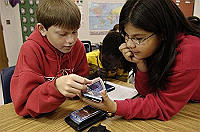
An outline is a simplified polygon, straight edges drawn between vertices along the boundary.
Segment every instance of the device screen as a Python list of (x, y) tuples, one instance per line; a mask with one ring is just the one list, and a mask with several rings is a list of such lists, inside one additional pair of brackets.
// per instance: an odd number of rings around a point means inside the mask
[(89, 118), (99, 113), (100, 112), (96, 109), (90, 106), (87, 106), (83, 108), (75, 111), (70, 114), (70, 118), (78, 124), (79, 124)]
[(95, 96), (101, 97), (100, 91), (104, 90), (103, 89), (101, 81), (100, 80), (90, 85), (88, 85), (88, 88), (86, 92), (85, 93), (85, 94), (89, 94)]
[(89, 89), (93, 91), (100, 92), (102, 90), (103, 90), (102, 84), (101, 84), (100, 80), (88, 86)]
[(91, 109), (90, 107), (85, 107), (87, 108), (81, 109), (78, 113), (77, 111), (77, 115), (81, 118), (83, 118), (90, 115), (91, 114), (95, 112), (95, 109)]

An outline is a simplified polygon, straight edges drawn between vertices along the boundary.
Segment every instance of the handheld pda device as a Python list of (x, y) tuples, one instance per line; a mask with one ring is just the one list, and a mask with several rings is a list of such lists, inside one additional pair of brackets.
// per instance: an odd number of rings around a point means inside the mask
[(101, 110), (96, 108), (89, 105), (86, 106), (80, 109), (76, 110), (71, 113), (70, 114), (70, 115), (65, 118), (65, 122), (71, 126), (71, 127), (77, 131), (81, 131), (92, 125), (101, 120), (106, 119), (106, 114), (105, 112)]
[(90, 99), (93, 101), (97, 102), (101, 102), (103, 99), (100, 92), (103, 90), (107, 91), (106, 90), (105, 86), (101, 78), (100, 78), (96, 80), (94, 80), (96, 81), (91, 84), (87, 85), (88, 86), (87, 91), (82, 93), (83, 97)]

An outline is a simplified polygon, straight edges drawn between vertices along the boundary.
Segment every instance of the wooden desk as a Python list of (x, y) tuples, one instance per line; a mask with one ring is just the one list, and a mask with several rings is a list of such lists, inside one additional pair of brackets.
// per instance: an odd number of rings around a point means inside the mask
[[(82, 102), (78, 100), (66, 100), (66, 102), (61, 105), (57, 110), (51, 113), (45, 114), (38, 118), (24, 118), (19, 116), (15, 113), (13, 104), (11, 103), (6, 105), (0, 106), (0, 132), (4, 131), (11, 132), (15, 131), (20, 132), (39, 132), (43, 131), (48, 132), (59, 132), (63, 131), (68, 132), (75, 132), (72, 128), (64, 122), (64, 118), (69, 115), (69, 113), (86, 105)], [(126, 120), (121, 117), (117, 116), (101, 121), (101, 124), (106, 126), (110, 131), (115, 132), (123, 131), (132, 132), (157, 132), (155, 131), (162, 132), (199, 132), (200, 128), (200, 103), (189, 103), (176, 115), (172, 117), (169, 121), (161, 121), (153, 119), (149, 120)], [(114, 82), (119, 83), (127, 85), (127, 84), (116, 81)], [(88, 129), (84, 130), (87, 131)]]

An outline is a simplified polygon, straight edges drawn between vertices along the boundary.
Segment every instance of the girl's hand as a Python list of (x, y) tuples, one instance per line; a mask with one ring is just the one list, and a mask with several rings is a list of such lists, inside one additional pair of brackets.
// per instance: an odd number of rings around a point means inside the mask
[(133, 62), (132, 59), (134, 56), (134, 55), (129, 48), (128, 48), (126, 43), (124, 43), (120, 45), (119, 50), (121, 51), (123, 55), (128, 61)]
[(146, 63), (144, 59), (138, 59), (135, 57), (134, 56), (133, 52), (128, 48), (126, 43), (124, 43), (120, 45), (119, 49), (122, 53), (125, 58), (129, 61), (135, 63), (136, 63), (138, 70), (140, 70), (142, 72), (147, 72), (148, 69), (147, 68)]
[(131, 61), (132, 59), (132, 62), (136, 63), (138, 70), (142, 72), (147, 72), (148, 69), (147, 68), (146, 61), (142, 59), (138, 59), (134, 57), (132, 57)]
[(108, 112), (115, 113), (117, 109), (117, 105), (116, 102), (110, 99), (105, 91), (101, 91), (101, 94), (103, 98), (103, 101), (101, 103), (97, 103), (86, 98), (82, 98), (82, 100), (90, 105), (100, 109)]

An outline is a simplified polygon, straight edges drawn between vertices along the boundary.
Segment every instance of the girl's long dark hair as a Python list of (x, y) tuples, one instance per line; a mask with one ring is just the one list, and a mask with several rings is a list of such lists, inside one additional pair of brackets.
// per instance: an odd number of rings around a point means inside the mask
[(149, 83), (153, 91), (160, 89), (165, 90), (167, 78), (170, 74), (169, 70), (173, 66), (176, 54), (176, 49), (180, 42), (177, 42), (176, 39), (177, 35), (180, 33), (188, 34), (200, 37), (200, 28), (194, 28), (192, 24), (186, 19), (181, 11), (177, 6), (172, 0), (127, 0), (121, 11), (120, 16), (119, 22), (120, 26), (120, 32), (124, 34), (124, 24), (130, 23), (134, 26), (146, 30), (144, 31), (152, 32), (160, 36), (161, 40), (161, 43), (156, 52), (151, 56), (146, 59), (148, 69)]

